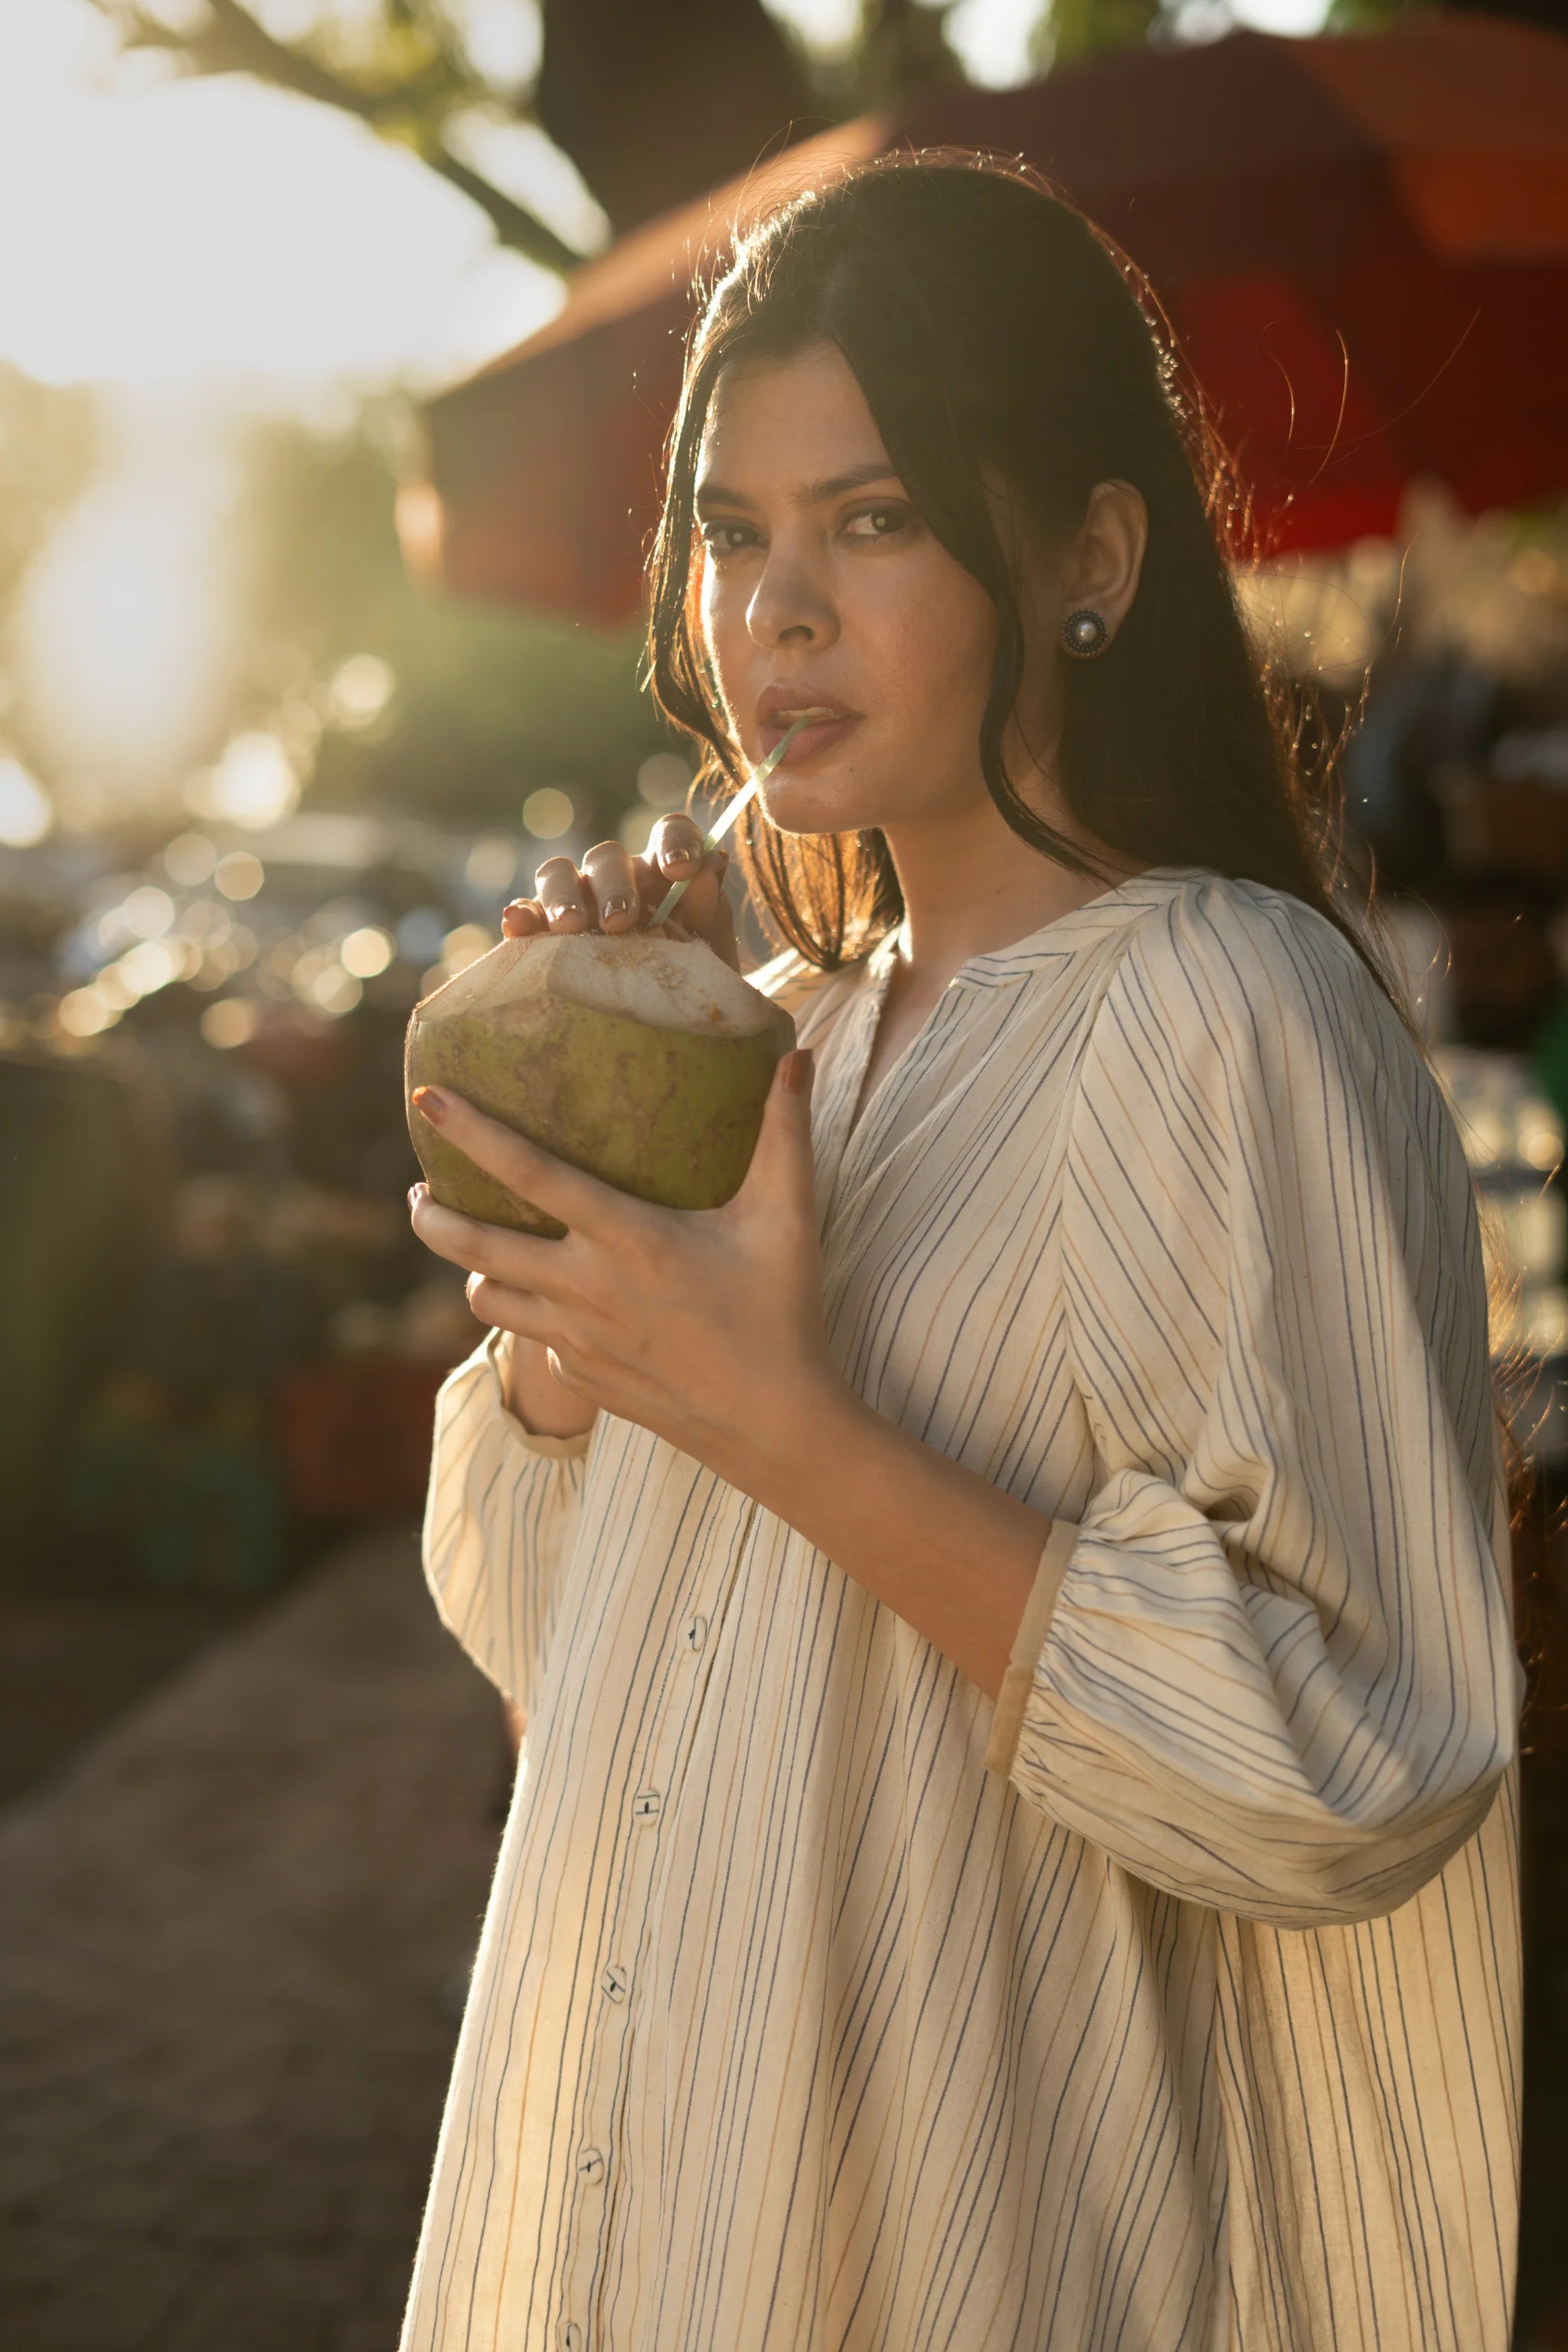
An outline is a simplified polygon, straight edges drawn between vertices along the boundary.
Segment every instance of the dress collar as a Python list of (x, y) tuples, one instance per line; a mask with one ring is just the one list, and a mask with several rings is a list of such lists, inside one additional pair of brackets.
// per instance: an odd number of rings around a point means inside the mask
[[(1012, 943), (965, 960), (948, 985), (984, 988), (1008, 984), (1110, 929), (1130, 911), (1163, 900), (1184, 880), (1214, 871), (1201, 865), (1153, 865)], [(901, 925), (886, 934), (866, 958), (867, 975), (876, 986), (887, 981), (897, 959)]]

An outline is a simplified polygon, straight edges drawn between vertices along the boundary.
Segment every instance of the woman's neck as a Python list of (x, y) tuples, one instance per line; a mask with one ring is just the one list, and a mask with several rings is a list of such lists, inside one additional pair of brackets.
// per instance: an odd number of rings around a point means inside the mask
[(885, 835), (905, 903), (897, 954), (906, 981), (921, 990), (941, 990), (968, 959), (1010, 946), (1146, 867), (1095, 844), (1057, 805), (1047, 812), (1047, 821), (1074, 839), (1108, 871), (1105, 877), (1078, 873), (1033, 849), (1014, 833), (988, 799), (979, 810), (887, 829)]

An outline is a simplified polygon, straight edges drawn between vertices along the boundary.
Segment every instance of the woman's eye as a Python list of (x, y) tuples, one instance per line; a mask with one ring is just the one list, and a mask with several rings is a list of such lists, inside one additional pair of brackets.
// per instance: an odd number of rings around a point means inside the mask
[(715, 520), (701, 526), (701, 535), (709, 551), (719, 556), (733, 553), (754, 541), (755, 534), (753, 527), (741, 522)]
[(850, 519), (845, 527), (848, 534), (860, 539), (879, 539), (890, 537), (906, 528), (910, 520), (910, 510), (907, 506), (884, 504), (864, 509)]

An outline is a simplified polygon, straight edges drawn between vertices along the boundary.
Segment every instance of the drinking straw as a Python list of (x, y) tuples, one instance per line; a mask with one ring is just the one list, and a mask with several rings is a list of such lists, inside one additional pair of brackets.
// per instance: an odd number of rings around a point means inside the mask
[[(724, 809), (702, 841), (703, 858), (717, 845), (774, 770), (798, 730), (808, 722), (804, 717), (793, 722), (770, 754), (754, 770), (747, 782)], [(665, 921), (696, 877), (695, 874), (672, 884), (651, 919), (653, 927)]]

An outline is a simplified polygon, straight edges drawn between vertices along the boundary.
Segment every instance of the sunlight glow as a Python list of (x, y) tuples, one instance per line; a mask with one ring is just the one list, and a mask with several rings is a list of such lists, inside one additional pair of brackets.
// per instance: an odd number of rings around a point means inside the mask
[(416, 159), (344, 114), (236, 75), (197, 79), (111, 66), (103, 17), (85, 0), (34, 0), (0, 10), (0, 209), (27, 230), (0, 245), (0, 355), (43, 380), (179, 383), (242, 377), (279, 389), (334, 376), (365, 385), (404, 376), (418, 388), (465, 372), (545, 322), (563, 299), (559, 279), (498, 245), (482, 212)]
[(945, 18), (944, 37), (963, 68), (966, 78), (984, 88), (1013, 88), (1033, 79), (1039, 69), (1032, 53), (1033, 37), (1046, 12), (1039, 0), (958, 0)]
[(849, 57), (861, 30), (862, 12), (861, 0), (762, 0), (766, 11), (789, 27), (813, 54), (826, 60)]
[(1329, 0), (1229, 0), (1229, 13), (1239, 24), (1280, 36), (1310, 37), (1321, 32), (1327, 16)]
[(23, 709), (61, 784), (61, 815), (68, 824), (99, 823), (127, 799), (200, 754), (221, 711), (231, 660), (230, 552), (223, 541), (237, 486), (232, 461), (217, 434), (199, 434), (187, 417), (143, 414), (121, 416), (120, 446), (108, 453), (100, 478), (58, 525), (23, 581), (16, 620), (16, 651)]
[(567, 244), (582, 254), (598, 253), (611, 241), (611, 223), (568, 156), (552, 143), (537, 125), (511, 121), (500, 112), (473, 107), (456, 118), (448, 126), (447, 138), (453, 152), (482, 174), (491, 185), (525, 205)]

